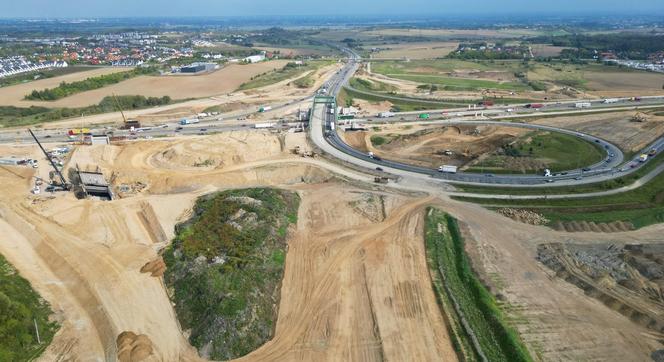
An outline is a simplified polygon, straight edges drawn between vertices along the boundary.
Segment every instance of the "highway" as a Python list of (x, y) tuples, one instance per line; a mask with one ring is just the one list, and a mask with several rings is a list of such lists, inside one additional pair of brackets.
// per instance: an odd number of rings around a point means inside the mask
[[(452, 112), (457, 119), (426, 121), (419, 120), (419, 114), (426, 113), (431, 114), (438, 111), (405, 112), (394, 115), (400, 120), (412, 117), (427, 124), (451, 125), (458, 124), (498, 124), (546, 130), (570, 134), (596, 143), (605, 149), (607, 156), (602, 162), (579, 169), (566, 171), (551, 177), (540, 175), (496, 175), (488, 173), (442, 173), (435, 170), (372, 157), (349, 146), (337, 135), (338, 126), (335, 113), (329, 111), (330, 105), (314, 108), (310, 125), (311, 138), (319, 148), (337, 158), (365, 168), (382, 170), (387, 173), (402, 176), (433, 179), (455, 184), (484, 185), (491, 185), (513, 187), (542, 187), (555, 185), (566, 186), (600, 182), (624, 176), (636, 171), (645, 164), (637, 159), (625, 160), (622, 152), (618, 147), (606, 141), (593, 136), (574, 131), (538, 125), (487, 120), (463, 120), (464, 116), (473, 115), (477, 112), (485, 112), (485, 117), (488, 110), (464, 109), (440, 111), (441, 115), (448, 115)], [(601, 101), (582, 101), (545, 103), (542, 111), (520, 105), (523, 114), (516, 114), (516, 106), (501, 106), (489, 109), (493, 114), (513, 118), (541, 115), (547, 110), (553, 114), (558, 112), (570, 113), (598, 111), (606, 111), (626, 108), (626, 103), (630, 103), (627, 109), (633, 109), (635, 103), (640, 107), (657, 107), (664, 102), (664, 97), (643, 97), (639, 103), (623, 97), (608, 103)], [(357, 55), (348, 50), (349, 61), (342, 71), (331, 81), (330, 94), (336, 96), (347, 83), (358, 68)], [(660, 137), (642, 151), (646, 153), (654, 149), (657, 153), (664, 152), (664, 137)], [(590, 102), (595, 109), (576, 109), (576, 103)]]

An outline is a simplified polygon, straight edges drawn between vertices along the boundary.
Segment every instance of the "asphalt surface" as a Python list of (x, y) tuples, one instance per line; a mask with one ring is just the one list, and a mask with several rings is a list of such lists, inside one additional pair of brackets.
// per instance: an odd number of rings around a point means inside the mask
[[(456, 173), (442, 173), (435, 170), (372, 157), (351, 147), (341, 140), (337, 132), (338, 126), (334, 112), (329, 111), (332, 106), (327, 105), (314, 109), (310, 123), (311, 138), (320, 148), (338, 158), (362, 167), (381, 170), (392, 174), (419, 178), (426, 177), (452, 183), (478, 185), (492, 185), (514, 187), (537, 187), (557, 185), (564, 186), (601, 182), (624, 176), (634, 172), (648, 162), (638, 162), (639, 153), (634, 160), (624, 160), (623, 154), (618, 147), (602, 139), (578, 132), (558, 128), (528, 124), (501, 122), (486, 120), (472, 120), (455, 119), (436, 121), (425, 121), (426, 123), (441, 124), (497, 124), (547, 130), (569, 134), (586, 139), (599, 145), (605, 149), (607, 156), (601, 163), (585, 167), (587, 171), (580, 169), (565, 171), (551, 177), (540, 175), (502, 175), (460, 172)], [(410, 116), (412, 120), (419, 119), (420, 114), (427, 113), (431, 116), (437, 112), (444, 116), (452, 115), (459, 117), (493, 114), (503, 117), (515, 118), (546, 114), (590, 112), (588, 108), (576, 108), (576, 103), (591, 103), (592, 111), (604, 111), (628, 107), (654, 107), (664, 104), (664, 97), (644, 97), (638, 102), (625, 98), (620, 98), (609, 103), (602, 101), (584, 101), (543, 103), (543, 108), (539, 109), (528, 108), (524, 105), (499, 106), (486, 109), (467, 109), (411, 112), (397, 113), (394, 118), (403, 120)], [(349, 56), (348, 64), (332, 79), (329, 94), (336, 96), (347, 83), (359, 66), (357, 62), (358, 56), (347, 49)], [(643, 154), (655, 149), (657, 153), (664, 152), (664, 137), (661, 137), (643, 150)]]

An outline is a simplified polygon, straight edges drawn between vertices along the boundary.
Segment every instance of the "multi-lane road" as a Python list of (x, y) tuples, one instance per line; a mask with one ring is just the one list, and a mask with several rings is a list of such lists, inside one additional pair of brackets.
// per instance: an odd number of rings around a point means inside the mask
[[(352, 148), (341, 139), (337, 133), (338, 127), (335, 112), (328, 111), (336, 105), (329, 104), (324, 107), (315, 107), (310, 124), (311, 138), (318, 147), (335, 157), (347, 162), (360, 166), (402, 176), (425, 178), (453, 183), (510, 186), (517, 187), (550, 186), (553, 181), (557, 185), (573, 185), (605, 181), (633, 173), (645, 164), (636, 159), (626, 160), (618, 147), (606, 141), (593, 136), (575, 131), (539, 125), (491, 120), (468, 120), (463, 118), (469, 116), (482, 116), (493, 115), (493, 119), (508, 118), (512, 119), (530, 117), (544, 114), (563, 114), (614, 110), (653, 107), (664, 105), (664, 97), (643, 97), (638, 101), (622, 98), (607, 102), (594, 100), (586, 101), (544, 103), (544, 107), (540, 109), (527, 108), (525, 104), (493, 107), (486, 109), (473, 109), (439, 110), (397, 113), (393, 119), (399, 122), (420, 121), (419, 114), (426, 113), (433, 117), (437, 112), (442, 117), (451, 117), (447, 119), (422, 122), (429, 124), (451, 125), (458, 124), (496, 124), (545, 130), (559, 132), (576, 136), (597, 144), (605, 150), (606, 156), (602, 162), (578, 169), (565, 171), (550, 177), (542, 175), (496, 175), (488, 173), (442, 173), (437, 170), (425, 168), (373, 157)], [(349, 58), (348, 64), (330, 81), (330, 95), (336, 96), (347, 83), (358, 68), (357, 56), (348, 50)], [(664, 137), (660, 137), (642, 151), (646, 153), (651, 151), (664, 152)], [(576, 108), (576, 103), (590, 103), (592, 109)]]

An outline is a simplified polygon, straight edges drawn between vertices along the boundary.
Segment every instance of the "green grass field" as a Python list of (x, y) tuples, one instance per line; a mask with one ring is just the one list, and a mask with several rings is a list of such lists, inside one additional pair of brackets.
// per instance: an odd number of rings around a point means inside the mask
[[(9, 264), (4, 257), (0, 254), (0, 361), (31, 361), (37, 358), (48, 346), (59, 327), (57, 323), (49, 321), (49, 317), (52, 313), (50, 307), (32, 288), (29, 282), (20, 276), (15, 268)], [(39, 330), (39, 336), (42, 344), (38, 343), (35, 327), (35, 320)]]
[[(444, 314), (450, 318), (449, 327), (455, 348), (460, 360), (481, 361), (484, 355), (488, 361), (533, 361), (514, 328), (507, 323), (507, 319), (500, 305), (475, 276), (464, 248), (464, 242), (455, 219), (436, 208), (428, 208), (425, 225), (425, 241), (427, 260), (435, 293)], [(471, 336), (476, 338), (477, 343), (473, 342)]]
[(88, 71), (95, 68), (91, 67), (77, 66), (70, 66), (65, 68), (58, 68), (46, 69), (32, 72), (24, 73), (8, 77), (0, 78), (0, 87), (4, 87), (22, 83), (26, 83), (37, 80), (51, 78), (75, 73), (84, 71)]
[[(475, 164), (466, 171), (470, 172), (519, 173), (541, 173), (547, 168), (554, 172), (576, 169), (600, 162), (605, 156), (604, 150), (594, 144), (574, 136), (561, 133), (536, 131), (522, 136), (513, 144), (503, 146), (506, 155), (493, 155)], [(525, 168), (524, 163), (513, 163), (514, 159), (525, 159), (534, 161), (544, 166), (536, 168)], [(524, 168), (517, 170), (516, 165)]]
[(352, 78), (348, 84), (353, 88), (361, 91), (374, 92), (393, 92), (398, 91), (396, 87), (383, 82), (358, 78)]
[(344, 87), (337, 97), (339, 104), (347, 105), (354, 99), (360, 99), (376, 103), (387, 101), (393, 104), (392, 110), (402, 112), (449, 108), (460, 107), (467, 106), (468, 103), (458, 102), (424, 102), (413, 99), (412, 101), (403, 99), (393, 99), (387, 98), (378, 94), (367, 94), (358, 92)]

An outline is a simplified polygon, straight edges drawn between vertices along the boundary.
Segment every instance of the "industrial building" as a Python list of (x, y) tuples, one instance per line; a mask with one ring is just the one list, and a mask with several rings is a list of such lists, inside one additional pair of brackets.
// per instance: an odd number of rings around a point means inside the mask
[(244, 58), (244, 62), (249, 63), (257, 63), (265, 60), (266, 58), (266, 56), (264, 52), (263, 53), (258, 55), (254, 55)]
[(214, 71), (215, 70), (219, 68), (219, 65), (215, 63), (193, 63), (189, 65), (181, 67), (179, 69), (181, 73), (193, 74), (197, 73)]

